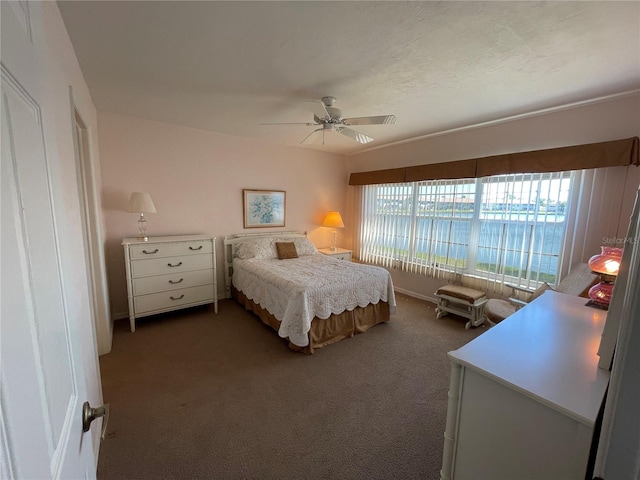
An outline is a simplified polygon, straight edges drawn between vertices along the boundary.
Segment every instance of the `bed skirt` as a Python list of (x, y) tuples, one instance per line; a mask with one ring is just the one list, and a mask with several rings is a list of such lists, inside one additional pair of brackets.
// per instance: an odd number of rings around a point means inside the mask
[[(358, 307), (354, 310), (332, 315), (325, 319), (314, 317), (309, 334), (309, 345), (305, 347), (299, 347), (289, 341), (289, 349), (309, 354), (313, 353), (315, 349), (334, 343), (359, 333), (363, 333), (373, 326), (390, 320), (390, 309), (388, 303), (381, 301), (376, 304), (370, 304), (365, 307)], [(240, 304), (257, 315), (265, 325), (270, 325), (277, 333), (281, 322), (265, 309), (232, 286), (231, 291), (233, 298)]]

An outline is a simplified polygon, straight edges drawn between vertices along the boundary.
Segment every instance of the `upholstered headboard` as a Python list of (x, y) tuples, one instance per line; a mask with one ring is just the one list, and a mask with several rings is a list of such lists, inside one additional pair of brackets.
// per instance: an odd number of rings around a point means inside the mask
[(224, 264), (225, 286), (225, 298), (231, 298), (231, 284), (233, 272), (233, 259), (237, 257), (237, 252), (240, 245), (250, 242), (255, 242), (258, 240), (266, 238), (277, 239), (281, 238), (283, 239), (306, 238), (306, 232), (294, 231), (278, 231), (280, 232), (242, 233), (228, 235), (224, 237)]

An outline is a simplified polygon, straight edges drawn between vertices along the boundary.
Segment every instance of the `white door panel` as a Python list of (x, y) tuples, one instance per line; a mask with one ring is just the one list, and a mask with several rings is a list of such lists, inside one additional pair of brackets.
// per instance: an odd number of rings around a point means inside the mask
[(39, 369), (43, 381), (54, 450), (57, 445), (65, 419), (64, 412), (68, 411), (69, 403), (77, 393), (72, 374), (70, 352), (61, 347), (69, 342), (62, 292), (51, 206), (39, 110), (26, 96), (16, 91), (16, 87), (8, 82), (3, 76), (3, 133), (3, 145), (7, 143), (11, 150), (8, 156), (3, 155), (3, 162), (9, 163), (16, 190), (24, 246), (21, 253), (27, 262), (28, 288), (30, 292), (33, 327), (35, 334), (34, 356), (40, 356)]
[[(27, 263), (22, 246), (24, 242), (19, 218), (15, 218), (15, 212), (19, 211), (17, 196), (12, 179), (14, 174), (8, 150), (8, 131), (4, 127), (6, 118), (2, 118), (2, 159), (1, 182), (2, 196), (1, 225), (1, 295), (0, 299), (2, 330), (0, 339), (1, 357), (1, 405), (5, 434), (8, 438), (4, 469), (16, 478), (42, 478), (50, 475), (49, 459), (52, 449), (48, 417), (42, 401), (44, 394), (38, 358), (34, 354), (25, 356), (24, 352), (34, 352), (34, 313), (30, 302), (31, 296), (28, 276), (24, 275), (27, 271)], [(18, 453), (30, 448), (34, 451), (33, 462), (24, 464), (15, 458)], [(34, 424), (41, 425), (36, 430), (29, 427)]]

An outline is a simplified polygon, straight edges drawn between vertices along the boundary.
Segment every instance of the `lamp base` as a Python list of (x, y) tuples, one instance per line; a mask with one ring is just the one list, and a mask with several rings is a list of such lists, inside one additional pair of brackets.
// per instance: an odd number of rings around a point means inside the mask
[(332, 232), (332, 243), (331, 250), (335, 252), (339, 251), (338, 250), (337, 245), (336, 247), (337, 239), (337, 230), (334, 229)]
[(144, 216), (144, 213), (140, 213), (140, 217), (138, 221), (139, 235), (138, 233), (137, 240), (141, 241), (145, 241), (145, 242), (149, 240), (149, 238), (146, 234), (147, 224), (147, 222)]
[(592, 301), (594, 300), (590, 300), (584, 305), (586, 306), (594, 308), (598, 308), (603, 310), (607, 310), (608, 312), (609, 304), (603, 304), (598, 302)]

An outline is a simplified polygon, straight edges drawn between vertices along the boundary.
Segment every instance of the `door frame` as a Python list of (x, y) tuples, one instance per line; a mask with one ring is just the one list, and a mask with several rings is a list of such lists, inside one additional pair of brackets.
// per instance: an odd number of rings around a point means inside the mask
[(102, 220), (102, 208), (99, 194), (100, 188), (92, 153), (93, 149), (92, 140), (93, 136), (74, 100), (73, 89), (69, 86), (69, 102), (71, 109), (71, 116), (76, 165), (78, 188), (81, 210), (81, 216), (84, 235), (85, 252), (87, 268), (87, 277), (90, 283), (92, 318), (96, 343), (99, 356), (110, 352), (112, 347), (113, 327), (109, 307), (103, 239), (104, 226)]

